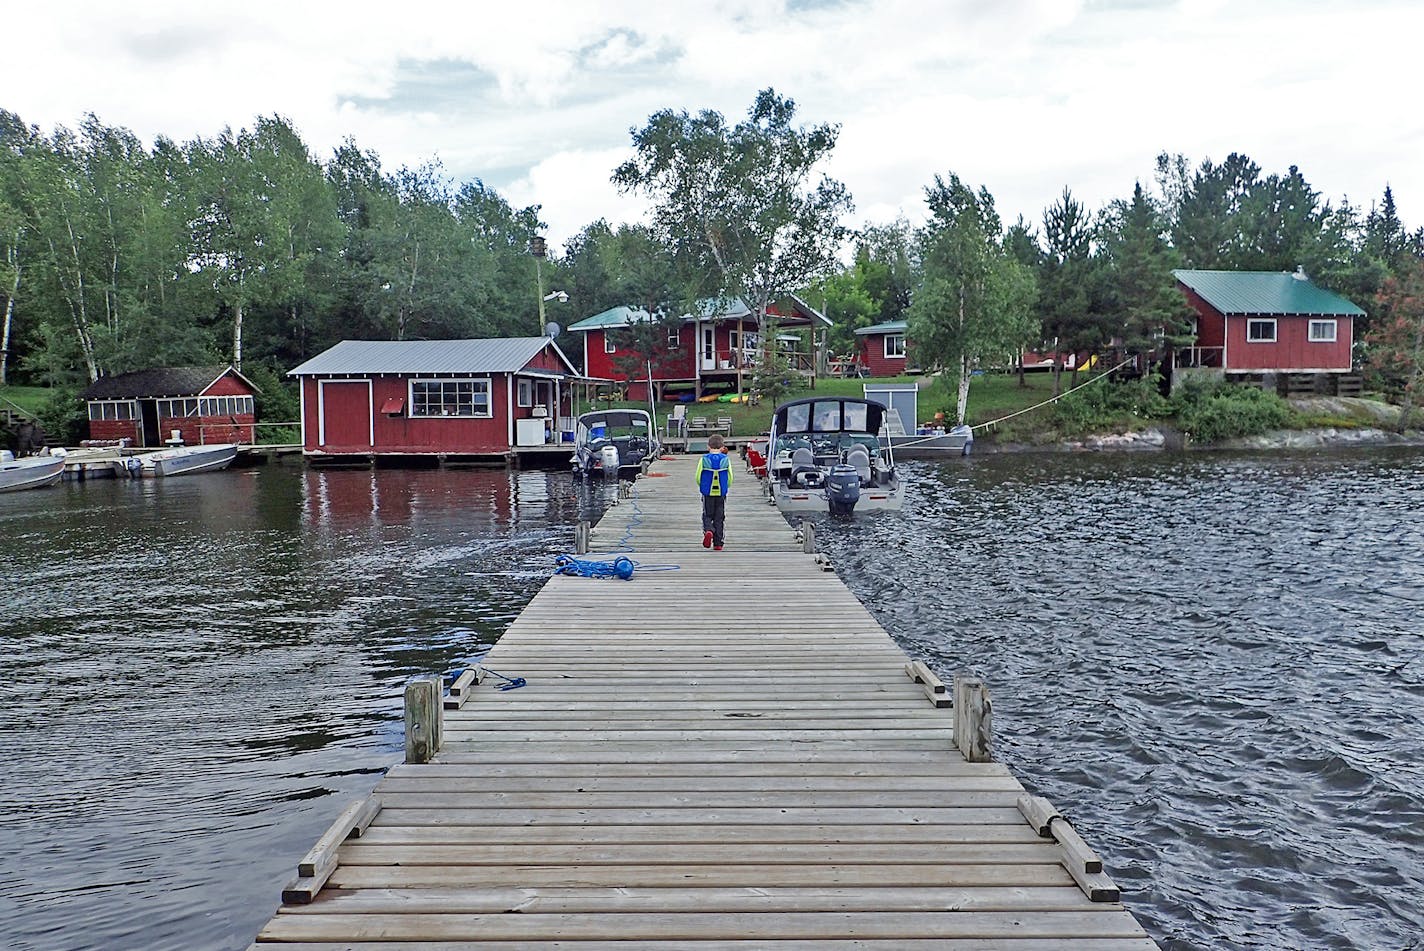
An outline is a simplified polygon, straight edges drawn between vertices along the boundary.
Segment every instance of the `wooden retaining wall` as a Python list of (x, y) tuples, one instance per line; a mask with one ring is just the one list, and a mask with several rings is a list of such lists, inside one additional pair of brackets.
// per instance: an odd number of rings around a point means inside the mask
[[(905, 656), (811, 546), (770, 506), (750, 475), (739, 472), (728, 506), (727, 550), (703, 550), (692, 458), (661, 462), (586, 535), (594, 559), (626, 554), (642, 564), (629, 581), (556, 576), (545, 585), (486, 658), (483, 667), (527, 683), (509, 691), (495, 674), (469, 672), (442, 699), (435, 681), (416, 681), (407, 692), (414, 760), (437, 748), (430, 762), (395, 765), (364, 803), (354, 803), (306, 858), (253, 949), (275, 944), (304, 951), (484, 948), (543, 951), (772, 949), (1130, 951), (1157, 947), (1122, 905), (1099, 860), (1045, 800), (1030, 797), (1001, 764), (967, 761), (955, 744), (987, 757), (991, 706), (985, 686), (969, 677), (947, 685)], [(443, 718), (421, 718), (444, 703)]]

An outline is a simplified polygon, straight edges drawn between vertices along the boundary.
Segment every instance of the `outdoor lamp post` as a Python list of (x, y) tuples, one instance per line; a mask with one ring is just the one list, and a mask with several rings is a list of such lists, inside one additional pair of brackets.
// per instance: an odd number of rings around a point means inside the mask
[(539, 324), (539, 335), (544, 335), (546, 331), (545, 306), (546, 299), (544, 294), (542, 282), (542, 260), (547, 257), (547, 253), (545, 240), (542, 236), (536, 235), (530, 239), (530, 252), (536, 263), (536, 281), (538, 302)]

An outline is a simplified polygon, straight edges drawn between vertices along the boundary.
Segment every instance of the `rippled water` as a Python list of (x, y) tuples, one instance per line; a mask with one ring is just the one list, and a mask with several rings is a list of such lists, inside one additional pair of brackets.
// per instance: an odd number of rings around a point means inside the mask
[(1424, 453), (981, 457), (938, 466), (906, 465), (916, 486), (900, 518), (831, 525), (818, 535), (845, 579), (908, 650), (945, 672), (968, 667), (986, 675), (995, 703), (996, 756), (1061, 809), (1102, 853), (1140, 921), (1166, 949), (1424, 948), (1424, 482)]
[[(1029, 786), (1053, 800), (1104, 855), (1142, 923), (1167, 948), (1424, 948), (1424, 639), (1424, 452), (1361, 455), (1015, 456), (905, 465), (915, 483), (903, 514), (825, 525), (819, 536), (846, 580), (909, 650), (945, 672), (968, 666), (986, 674), (994, 696), (998, 753)], [(0, 738), (8, 755), (0, 793), (0, 911), (9, 948), (244, 948), (271, 912), (293, 865), (347, 800), (366, 793), (400, 753), (399, 691), (410, 674), (456, 667), (485, 648), (538, 588), (576, 521), (604, 505), (557, 472), (312, 472), (276, 467), (172, 481), (99, 483), (0, 496)]]
[(601, 501), (577, 495), (568, 474), (440, 471), (311, 472), (277, 467), (166, 481), (98, 482), (0, 496), (0, 646), (0, 739), (7, 754), (0, 784), (0, 946), (21, 949), (244, 949), (271, 913), (293, 866), (347, 800), (367, 793), (401, 749), (400, 692), (411, 674), (447, 670), (487, 647), (541, 585), (553, 554), (568, 549), (572, 525)]

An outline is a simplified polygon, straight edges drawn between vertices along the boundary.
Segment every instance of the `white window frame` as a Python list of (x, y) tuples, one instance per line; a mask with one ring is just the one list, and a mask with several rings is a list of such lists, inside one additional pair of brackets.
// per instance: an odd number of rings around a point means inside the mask
[[(1310, 319), (1308, 326), (1308, 342), (1336, 342), (1338, 338), (1338, 321), (1334, 319)], [(1328, 336), (1317, 334), (1317, 328), (1328, 328)]]
[[(408, 380), (407, 412), (410, 419), (487, 419), (493, 417), (493, 406), (492, 383), (490, 377), (464, 377), (452, 378), (436, 377), (422, 378), (416, 377)], [(464, 383), (476, 384), (473, 394), (478, 394), (483, 389), (485, 412), (434, 414), (417, 411), (421, 404), (417, 401), (415, 387), (419, 384), (439, 384), (442, 391), (441, 404), (444, 404), (443, 390), (445, 386), (453, 385), (457, 386)], [(477, 406), (479, 402), (472, 399), (472, 405)], [(458, 409), (458, 397), (455, 402)]]
[(198, 398), (172, 398), (157, 401), (157, 410), (160, 418), (169, 419), (178, 419), (196, 417), (199, 413), (199, 403)]
[(517, 407), (526, 408), (532, 407), (533, 403), (533, 381), (526, 378), (521, 378), (517, 380)]
[[(884, 357), (887, 359), (905, 359), (906, 355), (905, 348), (905, 333), (891, 333), (884, 336)], [(897, 341), (898, 345), (894, 348), (892, 353), (892, 341)]]
[(254, 413), (252, 396), (244, 396), (229, 395), (221, 396), (198, 397), (198, 406), (196, 415), (200, 417), (249, 415)]
[[(1247, 343), (1276, 343), (1278, 339), (1277, 319), (1273, 318), (1247, 318), (1245, 333)], [(1269, 338), (1252, 336), (1252, 326), (1259, 324), (1269, 324), (1271, 336)]]
[(613, 340), (609, 331), (605, 329), (604, 334), (604, 350), (605, 354), (613, 354), (617, 352), (615, 343)]
[[(89, 402), (89, 421), (123, 421), (128, 422), (136, 420), (139, 416), (134, 400), (97, 400)], [(124, 408), (128, 415), (120, 415), (120, 408)]]
[(676, 350), (680, 348), (681, 327), (675, 323), (669, 326), (667, 334), (667, 350)]

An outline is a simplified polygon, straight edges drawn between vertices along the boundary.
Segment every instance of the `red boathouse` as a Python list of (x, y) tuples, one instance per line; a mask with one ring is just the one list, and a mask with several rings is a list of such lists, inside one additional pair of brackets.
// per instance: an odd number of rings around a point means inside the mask
[(87, 402), (90, 439), (108, 441), (127, 440), (131, 446), (158, 447), (180, 443), (187, 445), (254, 442), (255, 404), (256, 386), (230, 365), (159, 368), (101, 377), (79, 395)]
[(1353, 322), (1365, 312), (1345, 298), (1315, 286), (1300, 268), (1295, 273), (1180, 270), (1172, 272), (1196, 315), (1197, 346), (1178, 354), (1184, 365), (1215, 368), (1227, 374), (1347, 374), (1352, 368)]
[(303, 453), (315, 457), (399, 455), (422, 456), (509, 457), (520, 450), (556, 450), (572, 439), (573, 384), (582, 378), (550, 337), (420, 341), (343, 341), (289, 372), (300, 381)]

